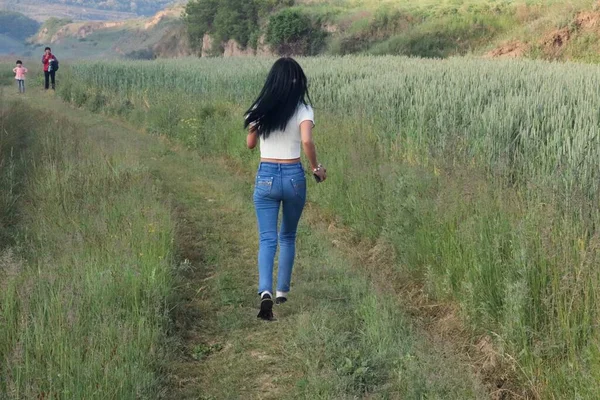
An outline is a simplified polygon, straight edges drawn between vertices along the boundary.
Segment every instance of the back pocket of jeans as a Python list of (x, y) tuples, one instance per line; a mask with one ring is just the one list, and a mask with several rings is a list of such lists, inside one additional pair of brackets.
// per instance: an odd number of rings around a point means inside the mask
[(268, 196), (271, 192), (272, 187), (274, 178), (273, 176), (257, 176), (255, 184), (255, 192), (257, 195), (264, 196)]
[(301, 177), (297, 178), (291, 178), (291, 182), (295, 192), (296, 196), (300, 197), (304, 199), (306, 196), (306, 178), (304, 177)]

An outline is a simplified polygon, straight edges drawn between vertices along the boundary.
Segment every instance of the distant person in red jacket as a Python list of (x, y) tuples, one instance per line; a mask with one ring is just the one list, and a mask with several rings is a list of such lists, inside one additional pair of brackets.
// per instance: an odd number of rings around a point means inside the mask
[(55, 90), (55, 76), (58, 69), (58, 61), (55, 56), (51, 52), (51, 47), (45, 47), (45, 52), (42, 58), (42, 62), (44, 71), (45, 79), (45, 89), (48, 91), (51, 80), (52, 90)]

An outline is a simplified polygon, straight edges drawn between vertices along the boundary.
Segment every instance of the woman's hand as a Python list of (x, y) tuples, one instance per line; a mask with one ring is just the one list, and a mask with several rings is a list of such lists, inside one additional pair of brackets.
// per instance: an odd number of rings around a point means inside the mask
[(327, 170), (320, 164), (316, 167), (318, 168), (313, 169), (313, 174), (319, 178), (319, 182), (322, 182), (326, 180), (327, 178)]

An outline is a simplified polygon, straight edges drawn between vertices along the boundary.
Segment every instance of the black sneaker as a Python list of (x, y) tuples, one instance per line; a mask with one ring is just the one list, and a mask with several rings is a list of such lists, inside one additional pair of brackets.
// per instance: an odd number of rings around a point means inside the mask
[(276, 297), (275, 303), (278, 305), (284, 304), (287, 300), (287, 298), (282, 296), (278, 296), (280, 297)]
[(273, 301), (271, 296), (268, 293), (261, 296), (260, 310), (257, 317), (267, 321), (272, 321), (274, 318), (272, 310), (273, 306)]

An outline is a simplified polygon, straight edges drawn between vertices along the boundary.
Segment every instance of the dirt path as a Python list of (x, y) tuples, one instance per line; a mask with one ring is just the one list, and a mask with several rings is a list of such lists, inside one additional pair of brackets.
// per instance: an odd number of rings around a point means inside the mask
[(72, 120), (93, 137), (141, 156), (155, 177), (157, 188), (171, 204), (179, 222), (176, 238), (179, 282), (178, 298), (173, 300), (173, 339), (169, 346), (172, 351), (164, 371), (170, 384), (164, 397), (175, 399), (275, 399), (283, 398), (330, 399), (372, 398), (391, 399), (418, 398), (454, 399), (489, 398), (490, 394), (465, 358), (457, 357), (433, 336), (425, 332), (398, 299), (395, 286), (384, 284), (390, 276), (394, 262), (385, 251), (361, 254), (359, 242), (313, 206), (309, 206), (299, 228), (298, 255), (290, 301), (274, 310), (278, 321), (269, 324), (257, 320), (256, 265), (257, 236), (251, 197), (252, 179), (227, 160), (208, 158), (185, 150), (163, 138), (149, 136), (122, 122), (74, 108), (57, 101), (48, 102), (42, 94), (33, 92), (25, 99), (35, 107), (48, 109), (50, 103), (54, 112)]

